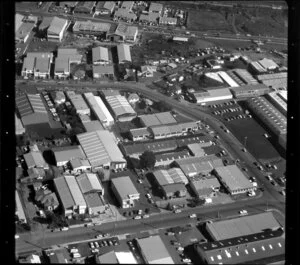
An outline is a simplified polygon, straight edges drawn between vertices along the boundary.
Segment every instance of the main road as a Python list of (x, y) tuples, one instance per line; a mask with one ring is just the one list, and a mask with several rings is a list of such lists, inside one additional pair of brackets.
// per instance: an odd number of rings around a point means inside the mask
[[(283, 38), (270, 36), (256, 36), (244, 35), (240, 34), (240, 35), (228, 33), (218, 33), (214, 32), (214, 33), (207, 31), (194, 31), (188, 30), (190, 34), (194, 34), (195, 38), (216, 39), (222, 39), (234, 41), (254, 41), (252, 40), (268, 41), (268, 43), (287, 45), (287, 38)], [(112, 19), (100, 18), (95, 18), (87, 15), (83, 15), (77, 14), (71, 15), (59, 13), (51, 13), (39, 10), (37, 11), (22, 10), (18, 12), (26, 15), (30, 14), (38, 16), (49, 16), (53, 15), (71, 20), (89, 20), (97, 22), (102, 22), (116, 24), (118, 23), (111, 20)], [(123, 22), (123, 24), (132, 25), (136, 25), (139, 29), (140, 32), (152, 32), (161, 34), (172, 35), (185, 35), (187, 30), (185, 29), (181, 29), (173, 27), (168, 28), (164, 26), (155, 26), (141, 25)]]
[(20, 236), (16, 244), (16, 249), (18, 253), (40, 248), (48, 247), (54, 244), (60, 244), (92, 238), (98, 230), (102, 232), (109, 232), (114, 231), (115, 234), (121, 234), (146, 230), (154, 228), (183, 224), (189, 221), (188, 215), (195, 212), (201, 215), (205, 218), (215, 218), (216, 212), (219, 212), (221, 216), (225, 216), (235, 214), (242, 208), (246, 208), (252, 212), (262, 211), (266, 209), (267, 205), (279, 211), (284, 214), (285, 210), (284, 198), (274, 189), (266, 179), (263, 173), (254, 167), (253, 162), (257, 160), (249, 154), (241, 151), (243, 147), (241, 143), (230, 133), (226, 133), (220, 126), (225, 126), (219, 120), (207, 113), (205, 113), (201, 107), (194, 104), (182, 103), (148, 88), (144, 83), (126, 82), (128, 83), (107, 83), (103, 84), (85, 83), (76, 84), (58, 83), (54, 81), (40, 82), (17, 80), (16, 83), (17, 90), (26, 90), (26, 86), (34, 86), (39, 88), (39, 90), (48, 90), (59, 89), (64, 90), (73, 89), (82, 91), (95, 91), (108, 88), (119, 89), (123, 89), (140, 93), (153, 100), (163, 100), (175, 110), (194, 119), (203, 121), (211, 127), (214, 131), (220, 135), (221, 141), (224, 146), (234, 158), (239, 158), (244, 164), (248, 166), (250, 173), (256, 176), (259, 181), (259, 184), (265, 186), (265, 191), (262, 197), (248, 200), (237, 201), (231, 204), (195, 208), (187, 210), (180, 214), (160, 214), (147, 219), (147, 221), (141, 220), (129, 220), (117, 222), (115, 226), (113, 223), (107, 223), (91, 228), (76, 228), (68, 231), (57, 233), (52, 233), (48, 231), (44, 231), (45, 235), (43, 236), (39, 233), (28, 233)]

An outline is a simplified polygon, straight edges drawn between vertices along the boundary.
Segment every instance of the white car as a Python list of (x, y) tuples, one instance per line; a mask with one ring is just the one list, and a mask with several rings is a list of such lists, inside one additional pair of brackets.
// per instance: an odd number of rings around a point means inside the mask
[(249, 213), (245, 210), (242, 210), (238, 212), (240, 213), (238, 214), (243, 215), (247, 215)]
[(190, 263), (192, 261), (190, 259), (186, 258), (181, 260), (183, 261), (182, 262), (186, 263)]
[(188, 217), (191, 218), (196, 218), (197, 217), (196, 214), (192, 214)]
[(91, 248), (95, 248), (94, 244), (92, 243), (94, 242), (90, 242), (90, 246)]
[(149, 218), (149, 215), (144, 215), (143, 218), (146, 219), (144, 218)]
[(95, 245), (98, 249), (99, 247), (99, 246), (98, 242), (94, 242)]
[(173, 212), (176, 213), (181, 213), (181, 210), (179, 209), (177, 209)]
[(150, 199), (151, 197), (152, 196), (148, 193), (147, 192), (146, 197)]
[(139, 216), (134, 217), (134, 219), (141, 219), (141, 216), (137, 215)]

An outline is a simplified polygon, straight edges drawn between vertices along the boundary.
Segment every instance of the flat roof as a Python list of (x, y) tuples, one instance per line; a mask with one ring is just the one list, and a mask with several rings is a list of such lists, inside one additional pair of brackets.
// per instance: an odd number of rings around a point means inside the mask
[(274, 62), (274, 61), (270, 59), (265, 58), (263, 59), (258, 61), (258, 62), (263, 68), (268, 69), (272, 69), (280, 67)]
[(131, 180), (129, 176), (121, 176), (123, 177), (114, 178), (111, 180), (119, 195), (122, 199), (123, 200), (129, 199), (129, 196), (139, 194), (134, 184)]
[(71, 194), (69, 187), (66, 182), (65, 177), (58, 177), (60, 178), (56, 178), (53, 180), (57, 190), (59, 196), (64, 208), (67, 209), (68, 209), (75, 206), (76, 205), (74, 200)]
[(108, 1), (102, 2), (104, 1), (99, 1), (96, 6), (96, 10), (101, 9), (106, 9), (110, 11), (115, 7), (116, 3), (113, 1)]
[(101, 122), (97, 120), (93, 120), (93, 121), (84, 122), (83, 125), (87, 133), (88, 132), (92, 132), (102, 130), (104, 130), (104, 128), (101, 123)]
[(72, 146), (56, 147), (52, 148), (52, 152), (53, 151), (57, 164), (59, 162), (69, 161), (75, 158), (78, 158), (85, 159), (86, 157), (83, 152), (81, 146), (77, 145), (79, 146)]
[(80, 94), (75, 94), (71, 96), (69, 94), (69, 98), (71, 102), (77, 111), (78, 110), (89, 110), (89, 108), (87, 104), (83, 98), (84, 97)]
[(219, 167), (215, 168), (217, 175), (222, 181), (226, 183), (227, 187), (232, 191), (243, 189), (253, 188), (253, 187), (252, 183), (248, 180), (241, 170), (235, 165), (229, 165), (227, 166)]
[(91, 22), (93, 21), (88, 20), (86, 21), (76, 21), (73, 27), (73, 31), (76, 32), (86, 31), (95, 32), (107, 32), (110, 30), (111, 24), (107, 23)]
[(171, 113), (172, 112), (160, 112), (162, 113), (149, 114), (145, 115), (141, 115), (139, 116), (140, 120), (144, 123), (146, 127), (154, 126), (155, 125), (170, 124), (177, 123), (176, 119), (175, 119)]
[(265, 212), (257, 214), (244, 216), (232, 219), (223, 220), (210, 223), (206, 223), (206, 228), (214, 238), (217, 241), (223, 240), (236, 237), (245, 236), (252, 234), (263, 232), (263, 230), (275, 228), (278, 228), (280, 225), (271, 212)]
[(42, 30), (49, 27), (50, 26), (53, 19), (53, 17), (43, 17), (41, 24), (39, 25), (39, 29), (43, 29)]
[[(194, 144), (190, 144), (187, 146), (190, 151), (191, 151), (193, 155), (197, 157), (201, 157), (205, 155), (206, 154), (204, 149), (202, 148), (204, 147), (203, 144), (199, 143), (192, 143)], [(211, 145), (210, 143), (206, 143), (206, 146), (210, 146)]]
[(147, 238), (137, 239), (137, 242), (146, 260), (149, 264), (174, 264), (174, 262), (169, 253), (165, 245), (159, 235), (155, 235)]
[(23, 22), (22, 21), (24, 18), (24, 16), (18, 13), (16, 13), (15, 16), (15, 31), (17, 31), (19, 29)]
[(212, 189), (212, 187), (219, 187), (221, 186), (217, 178), (212, 176), (210, 177), (206, 177), (190, 178), (191, 184), (192, 182), (194, 186), (197, 191), (201, 191), (201, 190), (209, 188), (211, 191)]
[(130, 133), (133, 137), (137, 137), (146, 135), (150, 135), (150, 133), (147, 128), (148, 127), (143, 127), (145, 128), (130, 129)]
[(100, 74), (114, 74), (114, 69), (112, 65), (94, 65), (92, 67), (93, 69), (93, 73)]
[(77, 137), (90, 163), (93, 167), (97, 166), (101, 166), (108, 163), (115, 162), (126, 162), (122, 154), (117, 145), (116, 140), (114, 136), (111, 132), (103, 130), (103, 131), (88, 132), (86, 133), (78, 134)]
[(65, 30), (66, 27), (68, 23), (68, 20), (60, 18), (55, 16), (52, 20), (48, 29), (48, 34), (51, 33), (53, 33), (58, 35), (62, 32), (61, 31)]
[(158, 17), (159, 17), (159, 14), (157, 13), (151, 13), (147, 14), (141, 14), (139, 18), (139, 21), (143, 21), (156, 22)]
[(186, 158), (190, 156), (189, 152), (186, 150), (181, 151), (168, 153), (166, 153), (155, 155), (156, 161), (156, 163), (160, 163), (165, 161), (169, 161), (170, 163), (177, 159), (181, 159)]

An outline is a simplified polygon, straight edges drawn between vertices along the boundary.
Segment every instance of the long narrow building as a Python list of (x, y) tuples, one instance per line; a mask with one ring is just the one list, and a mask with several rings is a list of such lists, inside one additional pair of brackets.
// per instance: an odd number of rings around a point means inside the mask
[(84, 95), (88, 104), (92, 110), (94, 114), (104, 127), (109, 127), (114, 124), (114, 120), (112, 116), (100, 97), (98, 96), (94, 96), (93, 93), (85, 93)]

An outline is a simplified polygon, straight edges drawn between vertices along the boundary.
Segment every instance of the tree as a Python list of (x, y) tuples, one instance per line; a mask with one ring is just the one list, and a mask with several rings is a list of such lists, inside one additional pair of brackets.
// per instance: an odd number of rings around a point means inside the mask
[(140, 157), (140, 164), (141, 168), (153, 168), (155, 164), (156, 161), (154, 153), (151, 151), (145, 151)]

